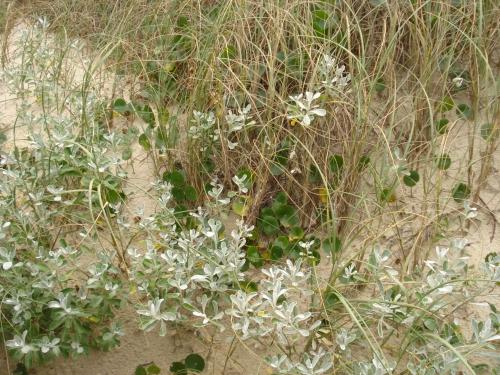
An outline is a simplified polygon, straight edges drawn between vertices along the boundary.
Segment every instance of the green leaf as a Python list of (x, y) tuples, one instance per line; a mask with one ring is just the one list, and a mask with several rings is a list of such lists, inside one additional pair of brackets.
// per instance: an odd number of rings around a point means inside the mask
[(385, 188), (381, 190), (380, 195), (379, 197), (382, 202), (392, 202), (396, 201), (396, 197), (394, 193), (393, 189), (389, 188)]
[(269, 167), (270, 169), (271, 174), (274, 176), (279, 176), (284, 173), (285, 169), (284, 166), (275, 162), (271, 162)]
[(297, 227), (292, 227), (289, 231), (288, 237), (290, 241), (292, 241), (301, 240), (304, 236), (304, 231), (301, 227), (295, 226)]
[(281, 248), (276, 246), (272, 246), (270, 251), (271, 259), (276, 261), (277, 260), (278, 260), (283, 256), (284, 252), (285, 251)]
[(187, 28), (189, 24), (189, 20), (188, 19), (186, 16), (180, 16), (177, 20), (177, 26), (181, 29)]
[(308, 177), (310, 183), (319, 183), (321, 180), (321, 176), (320, 172), (316, 166), (317, 165), (311, 164), (309, 168), (309, 172)]
[(321, 37), (325, 37), (331, 35), (335, 27), (336, 19), (335, 15), (333, 13), (329, 13), (322, 9), (317, 9), (313, 11), (312, 16), (313, 20), (312, 21), (313, 28), (316, 36)]
[(448, 119), (444, 118), (438, 120), (435, 125), (436, 129), (436, 131), (440, 134), (442, 134), (446, 133), (448, 127), (449, 121)]
[(187, 217), (189, 212), (187, 208), (181, 204), (177, 204), (174, 208), (174, 215), (179, 219), (185, 217)]
[(285, 250), (290, 246), (290, 242), (288, 237), (284, 236), (280, 236), (276, 238), (273, 243), (273, 247), (275, 247), (279, 248), (284, 251)]
[(175, 170), (170, 172), (165, 172), (163, 175), (163, 181), (171, 183), (174, 187), (177, 187), (184, 188), (185, 184), (185, 179), (184, 174), (180, 171)]
[(13, 375), (29, 375), (28, 370), (24, 364), (22, 363), (18, 363), (16, 366), (16, 367), (13, 372)]
[(155, 363), (151, 363), (147, 368), (148, 375), (155, 375), (160, 374), (161, 370)]
[(466, 104), (462, 104), (464, 103), (458, 105), (456, 111), (457, 115), (465, 119), (467, 119), (469, 120), (473, 118), (473, 112), (471, 108)]
[(129, 147), (128, 147), (124, 149), (122, 153), (122, 159), (125, 161), (130, 160), (132, 156), (132, 149)]
[(376, 92), (379, 93), (385, 90), (386, 86), (385, 82), (383, 78), (378, 78), (376, 82), (374, 87)]
[(438, 105), (438, 111), (441, 112), (446, 112), (450, 110), (454, 107), (455, 104), (453, 100), (450, 96), (447, 96), (442, 99), (442, 100)]
[(246, 254), (246, 257), (251, 264), (258, 268), (263, 266), (263, 259), (261, 254), (256, 246), (248, 246)]
[(126, 101), (122, 98), (119, 98), (115, 100), (112, 107), (114, 111), (115, 111), (123, 115), (124, 114), (126, 114), (129, 110), (130, 109), (129, 106)]
[(171, 191), (172, 195), (177, 202), (182, 202), (184, 201), (186, 197), (185, 194), (185, 190), (183, 186), (174, 186)]
[(410, 170), (410, 175), (406, 175), (403, 177), (403, 181), (406, 186), (411, 187), (415, 186), (419, 180), (419, 175), (417, 171), (413, 170), (411, 172)]
[(480, 130), (480, 134), (482, 138), (486, 141), (490, 141), (494, 140), (499, 137), (500, 131), (500, 127), (497, 126), (496, 130), (494, 126), (492, 123), (486, 123), (481, 126)]
[(360, 157), (358, 164), (358, 169), (361, 170), (365, 169), (369, 164), (370, 163), (370, 159), (369, 156), (364, 155)]
[(192, 186), (190, 185), (185, 187), (185, 199), (190, 202), (195, 202), (197, 199), (197, 192), (195, 188)]
[(234, 46), (230, 45), (223, 50), (223, 51), (220, 56), (220, 59), (228, 61), (226, 60), (229, 60), (234, 59), (236, 56), (236, 49)]
[(438, 169), (443, 170), (447, 170), (451, 165), (452, 160), (451, 159), (449, 155), (445, 153), (444, 153), (437, 157), (436, 158), (436, 164)]
[(116, 204), (121, 201), (123, 197), (121, 193), (116, 190), (112, 189), (105, 189), (105, 195), (106, 201), (112, 204)]
[(144, 122), (152, 127), (154, 127), (155, 123), (155, 118), (154, 113), (150, 106), (149, 105), (145, 105), (142, 107), (133, 105), (136, 113)]
[(287, 204), (288, 202), (288, 197), (286, 193), (282, 191), (279, 191), (274, 198), (273, 203), (273, 207), (274, 205), (274, 203), (281, 204), (279, 205)]
[(318, 251), (314, 250), (312, 250), (309, 255), (308, 258), (308, 262), (311, 266), (315, 266), (319, 264), (321, 260), (321, 256)]
[(150, 141), (148, 137), (145, 133), (142, 133), (139, 137), (138, 141), (139, 145), (141, 145), (146, 152), (147, 150), (147, 152), (151, 150), (151, 145)]
[(179, 375), (188, 375), (188, 371), (184, 363), (180, 362), (173, 362), (170, 367), (170, 369), (169, 369), (172, 374)]
[(342, 156), (337, 154), (333, 155), (329, 158), (329, 165), (330, 171), (334, 174), (339, 175), (343, 167), (344, 161)]
[(457, 184), (456, 184), (452, 191), (452, 195), (455, 201), (459, 203), (466, 199), (470, 196), (471, 191), (469, 187), (464, 183), (459, 183)]
[(134, 374), (137, 375), (148, 375), (148, 374), (145, 368), (141, 365), (138, 365), (136, 369)]
[(279, 231), (280, 226), (278, 220), (273, 216), (269, 216), (265, 216), (260, 218), (259, 223), (260, 221), (260, 226), (262, 230), (267, 236), (271, 236), (275, 234)]
[(215, 169), (215, 164), (211, 157), (206, 157), (202, 162), (202, 166), (205, 172), (208, 174), (212, 173)]
[(232, 203), (232, 208), (233, 212), (239, 216), (246, 216), (249, 206), (248, 208), (247, 200), (243, 198), (239, 197), (235, 198)]
[(429, 330), (435, 332), (437, 332), (439, 328), (437, 323), (435, 319), (427, 317), (428, 318), (424, 318), (423, 322), (425, 327)]
[(323, 300), (324, 300), (324, 304), (326, 309), (331, 309), (333, 308), (340, 303), (340, 301), (337, 295), (333, 292), (329, 292), (325, 294)]
[(289, 205), (282, 205), (282, 206), (278, 208), (275, 212), (277, 217), (278, 217), (281, 224), (282, 225), (287, 228), (299, 225), (300, 223), (300, 219), (297, 212), (295, 208)]
[(240, 289), (248, 293), (257, 292), (258, 290), (258, 285), (256, 282), (249, 280), (244, 280), (239, 283)]
[(192, 371), (199, 372), (203, 371), (205, 367), (205, 362), (203, 358), (199, 355), (195, 353), (193, 353), (188, 355), (185, 359), (185, 364), (187, 369)]
[(324, 239), (322, 242), (322, 247), (325, 252), (330, 253), (336, 253), (340, 252), (342, 248), (342, 244), (340, 239), (335, 235), (333, 235), (328, 238)]

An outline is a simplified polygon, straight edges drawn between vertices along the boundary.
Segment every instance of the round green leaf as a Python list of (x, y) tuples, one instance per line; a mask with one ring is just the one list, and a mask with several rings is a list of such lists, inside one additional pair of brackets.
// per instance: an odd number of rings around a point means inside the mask
[(323, 250), (328, 253), (337, 253), (341, 251), (342, 245), (341, 241), (336, 235), (332, 235), (332, 236), (328, 238), (323, 240), (322, 245)]
[(383, 78), (378, 78), (375, 84), (375, 91), (378, 93), (382, 92), (386, 87), (386, 86), (385, 82)]
[(379, 197), (382, 202), (394, 202), (396, 199), (393, 189), (389, 188), (385, 188), (381, 190), (380, 195)]
[(316, 166), (317, 165), (311, 164), (309, 168), (309, 172), (308, 177), (310, 183), (319, 183), (321, 180), (321, 176), (320, 172)]
[(461, 117), (465, 119), (472, 119), (473, 116), (473, 112), (471, 108), (466, 104), (462, 103), (457, 106), (456, 113)]
[(410, 175), (407, 175), (403, 177), (403, 181), (406, 186), (411, 187), (415, 186), (419, 180), (419, 175), (417, 171), (413, 170), (411, 172), (410, 170)]
[(246, 256), (249, 262), (253, 265), (258, 268), (263, 266), (263, 259), (261, 254), (256, 246), (248, 246), (246, 254)]
[(241, 281), (239, 284), (240, 289), (248, 293), (257, 292), (258, 290), (258, 285), (256, 282), (249, 280), (243, 280), (245, 281)]
[(480, 130), (480, 134), (482, 138), (486, 141), (494, 140), (495, 139), (499, 136), (500, 132), (500, 128), (498, 127), (495, 129), (494, 125), (491, 123), (486, 123), (481, 126)]
[(436, 130), (439, 134), (443, 134), (446, 133), (448, 127), (449, 121), (449, 120), (445, 118), (441, 118), (443, 119), (438, 120), (435, 125), (436, 126)]
[(282, 250), (286, 250), (290, 245), (290, 243), (288, 237), (284, 236), (280, 236), (276, 238), (273, 243), (273, 247), (276, 247), (281, 249)]
[(223, 60), (230, 60), (235, 58), (236, 56), (236, 49), (234, 46), (230, 45), (226, 47), (221, 54), (220, 57)]
[(467, 184), (461, 183), (457, 183), (459, 184), (456, 184), (452, 191), (452, 195), (455, 201), (459, 203), (466, 199), (470, 196), (471, 191)]
[(197, 193), (196, 189), (192, 186), (191, 187), (190, 185), (185, 187), (185, 199), (190, 202), (195, 202), (197, 199)]
[(145, 105), (142, 107), (138, 105), (134, 105), (134, 108), (136, 113), (144, 122), (152, 127), (154, 127), (155, 123), (155, 118), (154, 113), (150, 106), (149, 105)]
[(447, 96), (442, 99), (442, 100), (438, 105), (438, 110), (441, 112), (446, 112), (452, 109), (454, 106), (455, 105), (453, 99), (449, 96)]
[(284, 205), (286, 205), (288, 201), (288, 198), (285, 192), (281, 191), (282, 192), (277, 193), (273, 200), (271, 207), (272, 211), (275, 212), (281, 207)]
[(160, 374), (161, 370), (155, 363), (151, 363), (147, 368), (148, 375), (155, 375)]
[(452, 160), (451, 159), (449, 155), (445, 153), (444, 153), (437, 157), (436, 158), (436, 164), (438, 169), (443, 170), (447, 170), (451, 165)]
[(232, 209), (234, 213), (240, 216), (246, 216), (249, 207), (246, 199), (239, 197), (235, 197), (237, 198), (233, 200), (232, 205)]
[(329, 159), (329, 167), (331, 172), (338, 175), (341, 171), (344, 163), (343, 157), (341, 155), (335, 154), (336, 155), (332, 155)]
[(439, 328), (437, 323), (435, 319), (428, 317), (427, 317), (423, 319), (424, 326), (429, 330), (433, 332), (436, 332), (438, 329)]
[(174, 186), (171, 191), (172, 195), (177, 202), (181, 202), (185, 200), (185, 192), (184, 187)]
[(370, 160), (369, 156), (364, 155), (360, 157), (358, 164), (358, 169), (361, 170), (365, 169), (367, 167), (370, 162)]
[(289, 240), (293, 241), (302, 239), (304, 236), (304, 230), (300, 227), (292, 227), (289, 231), (289, 236), (288, 234)]
[(272, 260), (276, 260), (280, 259), (283, 255), (284, 254), (284, 250), (280, 247), (276, 246), (272, 246), (271, 249), (270, 253), (271, 257)]
[(119, 98), (115, 100), (112, 107), (114, 111), (115, 111), (121, 114), (125, 114), (128, 110), (129, 112), (129, 107), (126, 101), (122, 98)]
[(163, 175), (163, 181), (171, 183), (174, 187), (181, 187), (183, 188), (185, 184), (185, 180), (184, 175), (182, 172), (176, 170), (169, 172), (165, 172)]
[(185, 359), (185, 364), (187, 369), (192, 371), (199, 372), (203, 371), (205, 367), (205, 362), (203, 358), (199, 355), (195, 353), (191, 354), (189, 354)]
[(279, 231), (280, 225), (277, 219), (273, 216), (265, 215), (266, 216), (262, 216), (259, 220), (259, 225), (262, 231), (268, 236), (274, 235), (275, 234)]
[(308, 258), (308, 262), (311, 266), (315, 266), (319, 264), (321, 260), (321, 256), (318, 251), (314, 250), (313, 249), (310, 253), (310, 255)]
[(278, 208), (275, 212), (277, 217), (278, 217), (281, 224), (282, 225), (287, 228), (299, 225), (300, 224), (300, 220), (297, 212), (295, 208), (289, 205), (282, 205), (282, 206)]
[(148, 137), (145, 133), (142, 133), (139, 137), (138, 142), (140, 146), (142, 146), (145, 151), (150, 151), (151, 149), (151, 143)]
[(208, 174), (212, 173), (215, 169), (215, 164), (213, 160), (209, 157), (206, 157), (202, 162), (202, 166), (205, 172)]
[(132, 155), (132, 149), (129, 147), (128, 147), (124, 149), (122, 153), (122, 159), (126, 161), (131, 159)]
[(270, 165), (270, 171), (273, 176), (279, 176), (284, 173), (285, 169), (284, 169), (283, 165), (279, 164), (275, 162), (271, 162)]
[(331, 309), (341, 302), (340, 301), (338, 297), (335, 293), (331, 292), (329, 292), (325, 294), (323, 299), (324, 303), (326, 309)]
[(173, 362), (170, 367), (170, 369), (169, 369), (172, 374), (179, 375), (188, 375), (188, 372), (186, 366), (181, 362)]

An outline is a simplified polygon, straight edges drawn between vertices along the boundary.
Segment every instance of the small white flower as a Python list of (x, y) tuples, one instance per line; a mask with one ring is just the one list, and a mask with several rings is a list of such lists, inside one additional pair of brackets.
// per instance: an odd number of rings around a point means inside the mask
[(84, 351), (84, 349), (79, 342), (75, 342), (75, 341), (71, 343), (71, 347), (76, 354), (82, 354)]
[(51, 340), (46, 336), (44, 336), (41, 340), (40, 344), (39, 344), (41, 352), (45, 354), (52, 350), (56, 355), (59, 351), (59, 347), (58, 344), (60, 343), (60, 339), (59, 338), (55, 338)]
[(307, 91), (305, 94), (301, 94), (293, 96), (290, 96), (290, 98), (294, 103), (294, 105), (289, 106), (289, 109), (287, 117), (290, 120), (295, 120), (302, 124), (305, 127), (309, 127), (316, 116), (320, 117), (324, 117), (326, 114), (326, 110), (321, 108), (320, 109), (318, 105), (314, 105), (313, 102), (321, 96), (320, 91), (315, 93)]
[(232, 179), (232, 180), (238, 187), (238, 189), (240, 193), (244, 194), (248, 193), (248, 189), (245, 185), (248, 176), (245, 174), (244, 174), (240, 177), (239, 178), (236, 174)]
[(478, 216), (477, 208), (476, 207), (472, 207), (470, 204), (470, 202), (466, 200), (463, 204), (464, 208), (465, 214), (466, 219), (472, 219)]
[(336, 342), (339, 346), (342, 351), (345, 351), (348, 345), (356, 339), (356, 335), (350, 334), (348, 330), (344, 328), (343, 328), (341, 329), (340, 329), (336, 336)]
[(20, 350), (23, 354), (27, 354), (30, 352), (37, 351), (37, 348), (35, 346), (31, 345), (26, 342), (27, 330), (25, 330), (22, 334), (21, 336), (16, 335), (15, 334), (14, 339), (6, 341), (5, 344), (8, 348)]
[(452, 81), (456, 88), (460, 88), (463, 84), (464, 83), (464, 79), (461, 77), (458, 76), (454, 78), (453, 77)]

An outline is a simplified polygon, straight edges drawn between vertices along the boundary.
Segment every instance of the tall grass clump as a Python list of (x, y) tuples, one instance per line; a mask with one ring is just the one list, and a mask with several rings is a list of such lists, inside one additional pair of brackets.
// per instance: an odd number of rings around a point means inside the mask
[[(211, 337), (228, 334), (233, 339), (228, 356), (241, 344), (276, 374), (379, 374), (494, 373), (499, 321), (494, 297), (499, 279), (499, 256), (492, 248), (483, 260), (471, 253), (470, 237), (490, 220), (495, 225), (495, 212), (482, 197), (498, 154), (498, 7), (494, 1), (297, 1), (158, 1), (92, 2), (56, 0), (19, 4), (13, 13), (25, 18), (46, 17), (22, 43), (20, 63), (5, 55), (5, 80), (20, 100), (16, 122), (6, 127), (9, 132), (20, 124), (29, 129), (29, 144), (20, 148), (7, 136), (3, 170), (8, 179), (2, 182), (2, 232), (0, 247), (5, 277), (2, 283), (2, 330), (8, 350), (28, 366), (57, 354), (78, 354), (92, 347), (107, 349), (119, 343), (113, 315), (126, 303), (136, 308), (141, 329), (165, 334), (170, 326), (197, 327)], [(154, 213), (130, 216), (126, 167), (139, 153), (152, 161)], [(84, 41), (91, 57), (78, 88), (65, 67), (74, 40)], [(55, 268), (80, 270), (79, 250), (89, 248), (90, 258), (105, 255), (105, 271), (90, 267), (77, 277), (60, 276)], [(114, 76), (111, 94), (101, 97), (91, 81), (102, 69)], [(487, 303), (488, 314), (463, 322), (466, 309)], [(38, 292), (31, 278), (42, 276), (51, 287)], [(62, 47), (51, 50), (48, 30)], [(91, 291), (93, 298), (81, 298), (83, 289)], [(134, 298), (125, 297), (124, 286), (133, 291)], [(103, 336), (96, 332), (103, 323), (107, 327)], [(28, 115), (35, 104), (44, 110)]]

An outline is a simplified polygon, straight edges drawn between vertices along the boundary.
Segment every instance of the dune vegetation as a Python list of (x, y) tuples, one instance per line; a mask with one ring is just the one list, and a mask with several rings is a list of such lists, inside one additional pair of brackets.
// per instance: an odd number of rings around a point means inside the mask
[(496, 232), (500, 210), (499, 32), (500, 6), (494, 0), (225, 0), (94, 0), (33, 0), (1, 3), (0, 146), (0, 327), (0, 374), (245, 374), (352, 374), (369, 375), (500, 374), (499, 342), (500, 240)]

